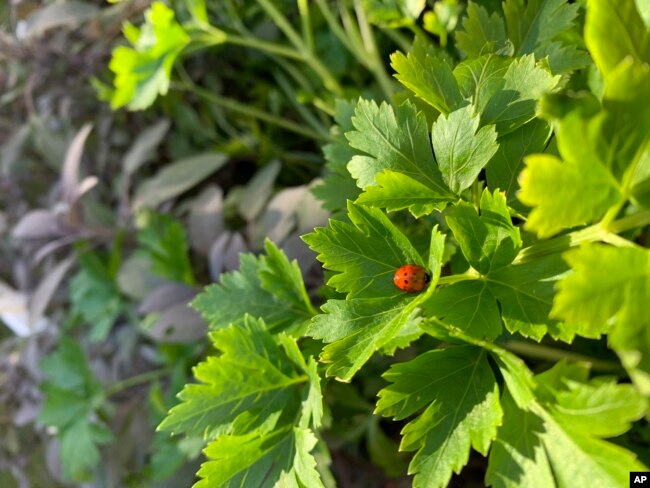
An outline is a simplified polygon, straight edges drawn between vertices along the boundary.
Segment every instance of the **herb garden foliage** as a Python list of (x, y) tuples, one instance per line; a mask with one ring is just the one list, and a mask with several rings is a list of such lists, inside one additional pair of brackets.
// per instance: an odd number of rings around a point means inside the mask
[[(340, 102), (333, 139), (324, 149), (331, 172), (316, 192), (341, 217), (303, 237), (330, 273), (327, 285), (337, 293), (315, 313), (297, 268), (270, 242), (265, 257), (243, 256), (241, 271), (226, 275), (193, 303), (211, 324), (213, 345), (221, 352), (195, 368), (198, 384), (188, 384), (160, 428), (174, 433), (203, 434), (207, 444), (198, 486), (319, 486), (327, 467), (312, 455), (326, 450), (320, 437), (323, 375), (349, 383), (375, 354), (389, 355), (411, 344), (418, 353), (411, 361), (393, 363), (385, 373), (375, 413), (402, 422), (400, 450), (413, 453), (408, 470), (416, 488), (444, 487), (467, 464), (472, 449), (489, 458), (485, 483), (499, 487), (627, 486), (628, 472), (647, 469), (623, 443), (606, 440), (623, 434), (646, 413), (650, 389), (650, 254), (644, 229), (650, 222), (650, 17), (632, 0), (587, 2), (583, 41), (578, 24), (580, 4), (559, 0), (504, 1), (502, 11), (470, 3), (455, 36), (455, 49), (444, 51), (420, 38), (408, 54), (396, 53), (391, 59), (398, 80), (409, 90), (404, 102), (395, 106), (362, 99), (355, 104)], [(548, 337), (570, 343), (577, 337), (603, 337), (622, 362), (621, 376), (591, 376), (586, 364), (562, 361), (536, 375), (506, 345), (513, 335), (539, 341)], [(414, 296), (393, 286), (392, 273), (406, 262), (426, 267), (433, 277), (427, 290)], [(313, 356), (299, 349), (303, 335), (322, 341), (318, 367)], [(429, 246), (415, 245), (411, 230), (429, 227)], [(427, 350), (421, 346), (423, 333), (439, 339), (440, 347)], [(386, 214), (405, 209), (417, 220), (404, 227), (402, 213)], [(465, 272), (449, 274), (465, 261)], [(345, 206), (340, 194), (343, 187), (349, 200)], [(357, 187), (340, 184), (352, 177)]]

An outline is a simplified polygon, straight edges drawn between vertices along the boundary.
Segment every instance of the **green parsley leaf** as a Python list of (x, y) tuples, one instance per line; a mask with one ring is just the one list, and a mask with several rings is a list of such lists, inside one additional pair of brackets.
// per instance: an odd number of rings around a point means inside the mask
[(617, 353), (635, 385), (644, 396), (650, 397), (650, 317), (647, 313), (638, 316), (637, 311), (641, 303), (647, 299), (649, 286), (639, 290), (631, 289), (617, 317), (618, 326), (608, 335), (610, 345)]
[(447, 205), (448, 201), (441, 200), (439, 195), (432, 189), (416, 180), (404, 174), (389, 170), (385, 170), (375, 176), (376, 186), (368, 186), (355, 202), (357, 203), (382, 208), (388, 211), (394, 211), (404, 209), (408, 209), (414, 217), (418, 218), (430, 214), (435, 210), (442, 210)]
[(551, 236), (565, 228), (589, 223), (603, 215), (605, 211), (617, 202), (621, 197), (617, 182), (595, 152), (596, 145), (591, 143), (597, 137), (576, 111), (566, 116), (561, 122), (557, 131), (558, 145), (565, 162), (552, 155), (539, 154), (526, 157), (525, 161), (526, 167), (520, 174), (519, 181), (521, 188), (519, 199), (526, 205), (534, 207), (529, 216), (526, 227), (534, 231), (542, 238)]
[(550, 398), (547, 394), (544, 405), (534, 402), (529, 411), (519, 409), (508, 393), (503, 397), (504, 421), (491, 450), (486, 481), (496, 487), (549, 486), (567, 486), (572, 483), (596, 487), (621, 486), (627, 483), (629, 471), (646, 470), (631, 452), (597, 438), (614, 434), (629, 429), (629, 421), (639, 418), (645, 409), (645, 403), (629, 385), (617, 385), (613, 382), (595, 380), (586, 384), (565, 378), (565, 363), (559, 363), (556, 367), (534, 378), (541, 386), (554, 393)]
[(650, 126), (650, 106), (646, 102), (650, 96), (650, 66), (637, 64), (628, 58), (609, 74), (603, 94), (603, 112), (594, 118), (593, 124), (600, 129), (597, 149), (601, 159), (623, 183), (624, 192), (632, 185), (650, 175), (650, 161), (648, 157), (650, 150), (650, 133), (638, 129)]
[(559, 256), (552, 255), (529, 263), (503, 266), (492, 270), (486, 275), (471, 280), (458, 282), (439, 289), (427, 300), (423, 302), (421, 306), (426, 315), (435, 317), (480, 339), (497, 337), (502, 330), (501, 323), (512, 333), (516, 332), (539, 341), (547, 333), (566, 341), (570, 341), (577, 330), (573, 328), (559, 327), (556, 320), (549, 318), (554, 296), (554, 285), (561, 275), (566, 272), (566, 266)]
[(240, 255), (240, 270), (220, 275), (220, 284), (210, 285), (194, 299), (191, 305), (203, 316), (211, 329), (225, 328), (232, 324), (241, 324), (246, 314), (263, 319), (269, 331), (285, 331), (297, 335), (301, 334), (313, 314), (313, 309), (305, 290), (303, 281), (295, 261), (291, 262), (272, 242), (268, 241), (264, 244), (268, 255), (257, 257), (251, 254)]
[(576, 70), (586, 68), (592, 62), (590, 56), (586, 51), (579, 49), (573, 44), (566, 45), (559, 41), (555, 41), (545, 44), (537, 48), (534, 52), (536, 59), (541, 60), (547, 58), (552, 74), (568, 74)]
[(560, 76), (554, 76), (545, 69), (536, 64), (534, 55), (529, 54), (516, 59), (509, 65), (500, 88), (491, 97), (482, 114), (482, 125), (495, 124), (497, 132), (501, 136), (510, 132), (534, 118), (536, 102), (545, 94), (554, 89), (560, 81)]
[(303, 236), (303, 240), (318, 254), (317, 259), (322, 262), (325, 268), (339, 273), (332, 276), (326, 283), (342, 293), (348, 293), (348, 298), (396, 297), (402, 294), (393, 284), (393, 276), (397, 268), (408, 263), (417, 264), (426, 268), (424, 261), (408, 239), (390, 220), (381, 210), (348, 202), (348, 211), (351, 224), (330, 219), (329, 227), (317, 228), (313, 233)]
[(608, 322), (619, 313), (622, 307), (632, 305), (626, 302), (633, 290), (639, 290), (645, 297), (633, 312), (640, 317), (648, 312), (644, 305), (650, 302), (650, 254), (647, 250), (635, 247), (617, 248), (599, 244), (589, 244), (566, 252), (562, 256), (574, 271), (558, 283), (558, 291), (554, 301), (552, 315), (571, 324), (581, 325), (593, 335), (607, 331), (609, 327)]
[(495, 296), (491, 293), (488, 283), (484, 281), (464, 281), (440, 289), (428, 300), (422, 306), (423, 310), (427, 316), (434, 316), (448, 324), (458, 328), (477, 338), (487, 337), (493, 339), (499, 336), (502, 331), (502, 323), (501, 316)]
[(368, 20), (374, 24), (386, 27), (397, 28), (412, 25), (422, 12), (425, 5), (423, 2), (406, 0), (363, 0), (362, 4), (368, 16)]
[[(458, 473), (468, 460), (470, 448), (486, 454), (501, 422), (502, 414), (497, 383), (490, 368), (485, 351), (471, 346), (457, 346), (442, 350), (429, 351), (408, 362), (393, 365), (383, 376), (391, 384), (380, 391), (376, 412), (397, 419), (404, 419), (425, 408), (421, 414), (404, 427), (401, 450), (417, 450), (408, 470), (415, 475), (413, 487), (431, 488), (447, 486), (453, 472)], [(425, 370), (436, 374), (421, 374)]]
[(323, 151), (326, 161), (326, 167), (329, 171), (320, 183), (311, 190), (316, 197), (323, 202), (323, 207), (332, 212), (336, 212), (346, 209), (347, 200), (355, 201), (360, 192), (347, 169), (347, 164), (358, 152), (350, 146), (344, 134), (354, 129), (351, 119), (356, 107), (356, 102), (337, 99), (335, 109), (335, 119), (336, 123), (331, 130), (332, 141), (323, 147)]
[(134, 47), (119, 46), (114, 49), (109, 67), (116, 75), (114, 80), (115, 90), (111, 100), (113, 110), (126, 105), (130, 110), (141, 110), (150, 106), (158, 95), (165, 95), (168, 90), (172, 68), (177, 57), (189, 42), (190, 38), (183, 28), (174, 18), (174, 12), (163, 3), (157, 1), (145, 12), (146, 23), (139, 29), (127, 23), (124, 28), (124, 34)]
[(512, 333), (516, 332), (539, 341), (548, 331), (554, 338), (560, 338), (568, 342), (573, 337), (574, 331), (570, 329), (559, 327), (557, 321), (548, 317), (553, 303), (555, 282), (566, 272), (566, 266), (558, 256), (553, 255), (528, 263), (508, 266), (503, 268), (496, 269), (487, 276), (491, 292), (495, 295), (500, 305), (502, 317), (507, 329)]
[(606, 78), (628, 55), (636, 63), (641, 64), (650, 62), (650, 31), (644, 23), (636, 7), (634, 0), (619, 0), (614, 10), (608, 0), (594, 0), (589, 3), (585, 25), (585, 41), (596, 64)]
[(402, 329), (415, 324), (419, 321), (417, 312), (405, 309), (406, 299), (402, 296), (387, 298), (380, 298), (341, 300), (329, 300), (322, 308), (323, 314), (315, 316), (307, 332), (311, 336), (329, 343), (323, 350), (320, 358), (322, 362), (328, 363), (327, 376), (335, 376), (342, 381), (349, 381), (353, 376), (370, 358), (378, 350), (395, 338)]
[[(646, 471), (646, 467), (638, 461), (633, 453), (615, 444), (607, 442), (597, 438), (578, 433), (561, 425), (551, 415), (542, 415), (544, 422), (543, 444), (558, 485), (565, 486), (575, 483), (581, 486), (591, 486), (595, 488), (605, 488), (615, 486), (624, 486), (629, 480), (629, 471)], [(566, 459), (572, 459), (569, 464)]]
[[(330, 300), (321, 308), (325, 313), (314, 317), (308, 331), (309, 335), (327, 343), (321, 354), (321, 361), (329, 364), (327, 374), (348, 382), (376, 351), (380, 350), (385, 353), (393, 353), (396, 348), (405, 346), (422, 334), (416, 327), (419, 321), (418, 312), (415, 307), (418, 303), (416, 296), (406, 295), (395, 287), (392, 282), (393, 267), (390, 277), (386, 277), (385, 281), (390, 282), (393, 292), (390, 296), (341, 300)], [(431, 238), (431, 245), (428, 266), (432, 274), (429, 289), (434, 290), (439, 277), (444, 249), (444, 236), (434, 227)]]
[(396, 78), (409, 90), (443, 114), (448, 114), (460, 106), (462, 99), (457, 83), (452, 73), (451, 67), (446, 57), (441, 53), (436, 52), (431, 44), (417, 39), (412, 50), (406, 56), (400, 52), (394, 53), (391, 57), (391, 64), (396, 72)]
[(515, 47), (516, 55), (532, 54), (536, 49), (571, 28), (578, 12), (579, 4), (569, 4), (567, 0), (531, 0), (525, 4), (517, 0), (505, 0), (503, 7), (506, 20), (508, 35)]
[(434, 158), (429, 137), (429, 131), (425, 115), (416, 111), (416, 107), (408, 101), (394, 109), (384, 102), (379, 106), (373, 101), (360, 100), (355, 111), (352, 121), (356, 130), (346, 134), (351, 146), (370, 156), (354, 156), (348, 165), (349, 172), (357, 181), (357, 185), (361, 188), (376, 184), (376, 175), (385, 170), (390, 170), (405, 174), (425, 185), (436, 193), (441, 202), (452, 197), (446, 185)]
[(492, 347), (490, 352), (498, 367), (503, 377), (505, 385), (509, 394), (520, 409), (524, 410), (528, 410), (535, 398), (534, 391), (536, 385), (532, 373), (524, 361), (514, 354), (506, 350), (499, 347)]
[(172, 408), (158, 428), (176, 433), (182, 432), (191, 435), (203, 435), (206, 439), (224, 434), (244, 437), (252, 439), (255, 434), (263, 435), (281, 427), (299, 416), (301, 409), (301, 397), (317, 377), (305, 370), (304, 359), (297, 365), (291, 358), (300, 355), (294, 340), (285, 337), (277, 341), (267, 332), (264, 323), (247, 316), (242, 324), (212, 332), (211, 338), (215, 346), (223, 352), (218, 356), (211, 356), (194, 368), (194, 375), (200, 383), (186, 385), (179, 395), (182, 403)]
[(288, 427), (283, 429), (260, 435), (234, 435), (222, 436), (209, 444), (205, 450), (208, 461), (203, 463), (197, 474), (202, 479), (193, 486), (197, 488), (209, 488), (217, 486), (225, 488), (252, 486), (263, 488), (272, 488), (276, 486), (321, 488), (323, 485), (315, 468), (316, 463), (310, 452), (318, 441), (309, 430)]
[[(517, 407), (510, 394), (506, 393), (501, 400), (504, 413), (503, 422), (498, 431), (497, 439), (493, 443), (489, 458), (488, 468), (485, 479), (486, 484), (495, 488), (523, 488), (533, 486), (544, 488), (556, 488), (556, 484), (548, 457), (541, 440), (545, 432), (543, 420), (535, 414)], [(566, 459), (573, 463), (574, 453)]]
[(555, 403), (550, 406), (550, 412), (556, 420), (567, 428), (589, 435), (600, 437), (613, 437), (627, 432), (631, 427), (631, 422), (638, 420), (643, 416), (647, 408), (647, 403), (636, 389), (630, 384), (618, 384), (614, 381), (596, 382), (585, 384), (568, 380), (566, 384), (566, 389), (557, 393), (555, 399)]
[(473, 106), (469, 105), (452, 112), (448, 117), (441, 115), (433, 125), (431, 136), (436, 159), (444, 180), (448, 187), (456, 194), (469, 187), (474, 181), (482, 169), (495, 153), (498, 147), (496, 140), (497, 135), (494, 126), (485, 126), (479, 129), (479, 116), (475, 114)]
[(587, 336), (595, 336), (610, 331), (610, 344), (619, 355), (637, 385), (644, 394), (650, 394), (650, 318), (648, 318), (647, 305), (650, 301), (650, 253), (645, 249), (635, 247), (617, 248), (599, 244), (591, 244), (566, 252), (563, 256), (574, 272), (560, 281), (551, 314), (566, 321)]
[(510, 264), (514, 259), (522, 246), (519, 229), (512, 224), (504, 194), (497, 190), (491, 193), (486, 189), (481, 196), (480, 205), (480, 216), (472, 205), (461, 201), (447, 211), (445, 218), (464, 255), (472, 267), (482, 274), (487, 274), (493, 270)]
[(305, 314), (311, 313), (313, 309), (305, 287), (300, 269), (296, 260), (290, 262), (282, 250), (281, 250), (270, 240), (266, 239), (265, 244), (266, 256), (260, 257), (260, 266), (258, 272), (262, 288), (270, 292), (282, 301), (293, 304), (298, 308), (302, 308)]
[(506, 34), (504, 21), (503, 17), (496, 12), (489, 14), (485, 8), (478, 4), (470, 1), (467, 8), (467, 15), (463, 20), (461, 30), (456, 31), (455, 35), (457, 47), (466, 54), (468, 58), (476, 58), (480, 56), (492, 53), (501, 52), (507, 47), (508, 41)]
[(459, 85), (459, 87), (464, 98), (470, 100), (477, 113), (482, 113), (491, 97), (503, 86), (503, 79), (513, 59), (490, 54), (476, 58), (468, 59), (458, 64), (454, 69), (453, 73)]
[(530, 154), (543, 152), (551, 133), (549, 125), (540, 119), (535, 119), (499, 139), (499, 148), (486, 167), (486, 175), (489, 188), (498, 188), (505, 191), (508, 205), (522, 207), (516, 198), (516, 194), (519, 188), (518, 177), (524, 165), (523, 163), (524, 157)]

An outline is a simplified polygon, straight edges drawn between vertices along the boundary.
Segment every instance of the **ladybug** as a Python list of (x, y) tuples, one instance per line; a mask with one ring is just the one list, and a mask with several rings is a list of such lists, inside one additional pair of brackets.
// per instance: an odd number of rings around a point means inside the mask
[(398, 268), (395, 273), (393, 278), (395, 286), (401, 290), (410, 293), (417, 293), (423, 291), (427, 286), (430, 281), (430, 276), (424, 268), (418, 265), (412, 264), (407, 264)]

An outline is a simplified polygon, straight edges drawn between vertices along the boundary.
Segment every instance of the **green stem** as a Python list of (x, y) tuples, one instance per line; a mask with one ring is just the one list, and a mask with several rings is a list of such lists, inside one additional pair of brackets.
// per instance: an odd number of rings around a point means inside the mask
[(447, 327), (449, 335), (457, 338), (463, 341), (499, 354), (508, 351), (515, 354), (539, 359), (543, 359), (555, 362), (563, 360), (588, 363), (592, 370), (604, 372), (624, 372), (623, 367), (618, 362), (601, 360), (592, 357), (569, 351), (558, 349), (543, 345), (530, 342), (512, 340), (497, 344), (493, 342), (480, 339), (471, 336), (456, 328), (449, 328), (443, 323), (442, 325)]
[(258, 0), (259, 4), (295, 47), (303, 55), (303, 61), (309, 65), (323, 80), (323, 83), (326, 88), (338, 95), (342, 95), (343, 91), (342, 87), (326, 66), (321, 63), (318, 59), (309, 49), (300, 36), (291, 25), (288, 20), (275, 6), (270, 0)]
[(363, 40), (366, 51), (370, 59), (371, 65), (371, 70), (375, 75), (379, 84), (388, 100), (391, 100), (393, 95), (393, 88), (391, 80), (385, 70), (377, 48), (373, 32), (371, 27), (367, 20), (366, 12), (360, 0), (354, 0), (355, 11), (360, 33)]
[(167, 375), (171, 372), (172, 368), (169, 367), (159, 369), (145, 372), (146, 373), (139, 374), (114, 383), (105, 389), (104, 393), (106, 397), (109, 397), (125, 390), (141, 384), (150, 382)]
[(650, 178), (649, 178), (636, 185), (630, 190), (630, 194), (634, 197), (635, 196), (643, 195), (649, 192), (650, 192)]
[(198, 35), (193, 36), (191, 45), (184, 50), (185, 55), (190, 55), (197, 51), (201, 51), (207, 48), (219, 45), (232, 44), (252, 48), (271, 55), (276, 55), (295, 60), (304, 61), (304, 55), (294, 49), (283, 45), (266, 41), (262, 41), (251, 36), (244, 35), (228, 34), (224, 36), (222, 32), (218, 33), (214, 33), (210, 31), (203, 31)]
[(232, 111), (249, 116), (253, 118), (267, 122), (312, 139), (319, 141), (327, 141), (329, 138), (302, 125), (270, 114), (262, 110), (256, 108), (216, 94), (210, 91), (197, 86), (190, 82), (186, 81), (181, 84), (173, 84), (173, 88), (192, 92), (201, 97), (215, 104)]
[(481, 183), (477, 177), (472, 184), (471, 189), (471, 194), (472, 202), (478, 212), (480, 207), (481, 193)]
[(626, 197), (625, 199), (620, 200), (617, 204), (610, 208), (605, 214), (599, 223), (599, 224), (603, 229), (607, 229), (608, 227), (620, 212), (623, 207), (627, 201)]
[(558, 349), (543, 345), (529, 342), (517, 341), (509, 341), (500, 344), (503, 348), (519, 355), (556, 362), (564, 359), (573, 362), (583, 362), (588, 363), (593, 370), (605, 372), (622, 372), (623, 368), (618, 362), (601, 360), (592, 357), (569, 351)]
[(470, 270), (463, 274), (456, 274), (440, 277), (437, 283), (439, 285), (447, 285), (470, 280), (477, 280), (480, 276), (478, 272), (470, 268)]
[(601, 223), (592, 226), (544, 241), (539, 242), (521, 250), (513, 262), (513, 264), (520, 264), (532, 261), (548, 255), (560, 252), (587, 242), (605, 242), (620, 247), (632, 246), (631, 242), (617, 235), (622, 232), (643, 226), (650, 225), (650, 210), (647, 210), (612, 222), (606, 225), (606, 229)]
[(310, 13), (308, 0), (297, 0), (298, 7), (301, 19), (302, 31), (304, 41), (308, 50), (312, 53), (314, 52), (314, 44)]
[(446, 48), (448, 40), (448, 36), (446, 31), (444, 32), (442, 32), (439, 37), (440, 40), (440, 44), (442, 48)]
[(630, 216), (624, 217), (609, 224), (607, 228), (610, 232), (618, 234), (625, 231), (644, 226), (650, 225), (650, 210), (644, 210), (646, 211), (639, 212)]
[(370, 67), (368, 60), (363, 54), (363, 49), (360, 50), (357, 44), (353, 43), (334, 16), (325, 1), (326, 0), (316, 0), (316, 3), (320, 10), (331, 31), (343, 45), (356, 59), (360, 64), (369, 69)]
[(304, 60), (303, 54), (294, 49), (279, 44), (266, 41), (262, 41), (258, 39), (250, 37), (238, 36), (229, 34), (226, 41), (232, 44), (253, 48), (266, 53), (277, 55), (291, 59), (302, 61)]
[(323, 124), (321, 124), (317, 117), (304, 105), (299, 102), (298, 98), (289, 81), (284, 74), (278, 71), (274, 74), (274, 78), (289, 102), (302, 117), (308, 125), (309, 125), (325, 139), (328, 137), (329, 133)]
[(394, 42), (402, 52), (407, 53), (411, 48), (411, 41), (405, 36), (398, 31), (390, 28), (380, 28), (383, 34)]
[(474, 337), (465, 333), (459, 329), (450, 327), (442, 321), (436, 320), (441, 326), (446, 328), (449, 336), (454, 337), (468, 343), (482, 348), (493, 352), (497, 354), (501, 354), (506, 351), (498, 345), (493, 342), (480, 339)]
[(536, 260), (549, 255), (561, 252), (585, 242), (601, 241), (607, 233), (598, 225), (594, 225), (581, 230), (536, 243), (526, 248), (522, 249), (514, 260), (512, 264), (520, 264)]

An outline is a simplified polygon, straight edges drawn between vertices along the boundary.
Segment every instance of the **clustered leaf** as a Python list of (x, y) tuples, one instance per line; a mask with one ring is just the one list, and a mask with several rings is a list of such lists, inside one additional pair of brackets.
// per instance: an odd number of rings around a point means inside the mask
[(539, 401), (534, 402), (529, 409), (521, 409), (507, 393), (502, 400), (504, 412), (503, 426), (499, 431), (490, 454), (486, 481), (496, 487), (548, 486), (553, 487), (575, 482), (601, 487), (626, 485), (630, 472), (645, 469), (632, 453), (623, 448), (601, 439), (618, 435), (628, 430), (632, 421), (641, 417), (647, 408), (646, 400), (632, 387), (610, 381), (588, 380), (588, 370), (561, 362), (535, 377)]
[(274, 486), (278, 483), (292, 481), (294, 486), (323, 486), (315, 469), (315, 461), (310, 453), (317, 441), (310, 429), (320, 427), (322, 411), (319, 380), (314, 360), (305, 361), (294, 340), (283, 334), (272, 337), (263, 321), (246, 316), (241, 324), (214, 331), (211, 335), (212, 342), (222, 353), (218, 356), (211, 356), (194, 368), (194, 375), (200, 383), (187, 385), (179, 395), (181, 403), (173, 408), (158, 429), (191, 435), (203, 435), (208, 442), (205, 452), (207, 459), (197, 474), (203, 479), (195, 486), (241, 486), (244, 481), (259, 486)]
[(80, 269), (70, 282), (70, 297), (72, 304), (72, 313), (83, 321), (90, 329), (89, 337), (91, 341), (98, 342), (104, 340), (108, 335), (114, 323), (125, 310), (125, 302), (121, 295), (116, 282), (116, 268), (112, 266), (109, 259), (96, 252), (86, 252), (79, 257), (79, 263)]
[(462, 102), (462, 97), (457, 83), (452, 73), (452, 68), (448, 59), (428, 43), (416, 40), (411, 52), (406, 55), (397, 52), (391, 56), (391, 63), (396, 72), (396, 78), (417, 96), (429, 104), (443, 114), (448, 114), (460, 106)]
[(112, 438), (111, 433), (103, 422), (97, 419), (96, 412), (104, 400), (101, 385), (94, 377), (80, 346), (71, 339), (63, 337), (58, 349), (52, 354), (41, 361), (40, 366), (45, 378), (45, 382), (42, 388), (45, 394), (45, 401), (39, 416), (41, 422), (57, 429), (61, 445), (60, 452), (63, 475), (66, 479), (80, 482), (89, 479), (91, 471), (101, 459), (98, 445), (109, 443)]
[(510, 332), (518, 332), (539, 341), (548, 331), (554, 336), (569, 339), (574, 335), (570, 330), (559, 328), (556, 321), (548, 318), (553, 303), (554, 283), (567, 268), (557, 256), (550, 256), (541, 260), (523, 264), (512, 264), (522, 245), (519, 229), (512, 224), (504, 195), (496, 190), (492, 195), (486, 189), (481, 197), (480, 216), (470, 204), (460, 203), (450, 209), (446, 215), (446, 220), (465, 258), (479, 274), (475, 276), (439, 289), (422, 306), (427, 313), (476, 337), (497, 338), (502, 332), (502, 320)]
[[(393, 365), (384, 376), (391, 384), (378, 393), (377, 413), (399, 420), (409, 417), (424, 408), (421, 414), (404, 427), (401, 450), (418, 450), (409, 466), (409, 472), (415, 474), (413, 487), (446, 487), (453, 472), (458, 473), (468, 460), (471, 447), (485, 456), (501, 422), (502, 413), (499, 401), (499, 390), (484, 351), (470, 346), (459, 346), (443, 350), (436, 350), (423, 353), (410, 362)], [(422, 374), (425, 370), (436, 374)]]
[(589, 131), (578, 113), (572, 113), (560, 122), (557, 133), (558, 145), (566, 161), (561, 160), (555, 156), (542, 154), (529, 156), (525, 159), (526, 167), (519, 177), (521, 188), (519, 198), (524, 204), (533, 207), (526, 225), (541, 237), (550, 237), (565, 228), (589, 223), (600, 217), (621, 198), (621, 194), (616, 179), (595, 153), (585, 154), (589, 150), (569, 149), (577, 145), (596, 143), (595, 136), (589, 137), (588, 141), (577, 143), (577, 138)]
[(174, 12), (162, 2), (156, 1), (145, 14), (146, 22), (140, 29), (129, 23), (124, 26), (124, 34), (133, 47), (119, 46), (114, 49), (109, 67), (116, 75), (114, 80), (115, 90), (111, 99), (111, 106), (115, 109), (126, 105), (131, 110), (141, 110), (150, 106), (158, 95), (165, 95), (168, 91), (171, 73), (175, 60), (189, 42), (190, 38), (181, 25), (175, 20)]
[(567, 252), (563, 256), (574, 272), (558, 283), (558, 291), (551, 314), (566, 321), (587, 336), (597, 337), (608, 332), (611, 345), (617, 352), (639, 389), (646, 394), (650, 393), (650, 337), (648, 333), (650, 322), (647, 311), (647, 305), (650, 301), (650, 251), (638, 247), (616, 248), (598, 244), (591, 244)]
[(332, 220), (327, 228), (317, 228), (314, 232), (303, 237), (304, 241), (318, 254), (317, 259), (322, 262), (326, 269), (338, 272), (329, 279), (328, 284), (341, 293), (347, 293), (349, 299), (359, 298), (398, 297), (401, 293), (394, 286), (392, 278), (396, 268), (406, 263), (410, 263), (425, 266), (425, 261), (408, 239), (390, 220), (380, 209), (358, 205), (348, 202), (348, 216), (351, 223)]
[(322, 147), (326, 162), (326, 166), (329, 171), (324, 177), (323, 181), (312, 189), (313, 194), (322, 202), (323, 207), (331, 212), (338, 212), (345, 210), (347, 200), (355, 200), (360, 193), (359, 189), (351, 178), (347, 169), (347, 164), (357, 152), (349, 146), (344, 134), (353, 129), (351, 118), (356, 106), (356, 103), (338, 99), (336, 105), (335, 120), (336, 124), (331, 129), (332, 141)]
[[(324, 313), (315, 317), (309, 327), (308, 334), (327, 343), (321, 354), (321, 361), (330, 363), (326, 373), (347, 382), (370, 358), (377, 351), (381, 349), (391, 353), (398, 347), (404, 347), (422, 333), (417, 329), (418, 315), (414, 301), (395, 288), (391, 280), (395, 269), (401, 262), (399, 253), (405, 251), (411, 254), (413, 263), (422, 263), (422, 259), (416, 254), (414, 249), (406, 247), (393, 247), (394, 252), (368, 255), (358, 254), (358, 266), (386, 266), (386, 270), (377, 280), (375, 290), (361, 291), (356, 295), (363, 298), (349, 298), (345, 300), (329, 300), (322, 308)], [(444, 246), (444, 238), (435, 227), (432, 234), (428, 266), (432, 274), (430, 288), (434, 289), (439, 274)], [(373, 231), (385, 235), (392, 235), (396, 242), (408, 243), (403, 235), (377, 210), (365, 215), (383, 216), (373, 222)], [(333, 260), (339, 251), (337, 247), (319, 248), (323, 252), (318, 257), (328, 267), (339, 262)], [(304, 237), (307, 242), (319, 242), (319, 232), (327, 232), (329, 236), (331, 229), (318, 229), (315, 233)], [(361, 209), (350, 203), (350, 215)], [(348, 224), (332, 221), (331, 225), (353, 227)], [(366, 221), (357, 220), (359, 226), (357, 232)], [(397, 264), (391, 264), (390, 260), (395, 260)], [(385, 264), (377, 261), (381, 258)], [(393, 243), (385, 242), (389, 246)]]
[(195, 282), (189, 257), (187, 240), (184, 228), (181, 223), (169, 216), (151, 211), (143, 211), (138, 215), (137, 220), (139, 228), (137, 235), (137, 239), (140, 246), (140, 254), (146, 257), (150, 261), (152, 272), (162, 277), (192, 286)]
[(475, 58), (492, 53), (499, 53), (508, 54), (506, 50), (510, 42), (506, 35), (505, 24), (503, 18), (496, 12), (488, 13), (486, 9), (480, 5), (474, 2), (468, 2), (467, 14), (462, 23), (462, 29), (456, 32), (456, 41), (458, 48), (462, 51), (470, 58)]
[[(638, 13), (634, 0), (624, 0), (614, 15), (605, 0), (593, 0), (587, 7), (585, 43), (596, 65), (579, 40), (580, 4), (561, 0), (508, 0), (489, 9), (469, 1), (462, 25), (453, 35), (461, 60), (419, 38), (408, 54), (396, 53), (390, 58), (398, 81), (408, 89), (397, 106), (366, 100), (339, 102), (331, 142), (324, 148), (329, 173), (316, 191), (336, 217), (303, 238), (325, 268), (331, 298), (315, 313), (298, 269), (270, 242), (264, 256), (243, 255), (239, 272), (224, 274), (220, 285), (211, 286), (192, 303), (211, 325), (214, 346), (221, 351), (194, 369), (198, 384), (188, 385), (160, 429), (202, 436), (209, 442), (197, 486), (322, 486), (312, 452), (323, 415), (319, 376), (314, 359), (305, 360), (293, 337), (310, 336), (309, 349), (318, 353), (326, 375), (348, 383), (376, 353), (391, 355), (429, 334), (408, 351), (412, 360), (393, 364), (383, 376), (389, 384), (379, 391), (376, 413), (405, 423), (399, 450), (413, 452), (408, 468), (415, 488), (444, 487), (467, 463), (472, 449), (489, 458), (485, 483), (497, 487), (623, 486), (630, 472), (647, 469), (625, 445), (625, 434), (647, 413), (650, 394), (650, 252), (627, 238), (643, 242), (644, 234), (623, 233), (646, 224), (650, 198), (650, 109), (650, 37), (646, 11)], [(571, 342), (576, 335), (595, 339), (605, 334), (633, 382), (620, 384), (614, 376), (593, 375), (584, 364), (560, 362), (536, 376), (512, 350), (540, 347), (510, 340), (510, 336)], [(427, 288), (416, 294), (406, 294), (393, 283), (394, 272), (405, 263), (423, 267), (432, 276)], [(391, 443), (376, 431), (372, 434), (383, 447), (369, 449), (370, 458), (385, 467)], [(560, 92), (569, 84), (594, 93)], [(574, 70), (589, 67), (587, 77), (570, 78)], [(428, 251), (422, 241), (423, 231), (431, 235)]]
[(241, 324), (247, 314), (259, 318), (264, 318), (265, 327), (274, 332), (287, 331), (297, 336), (301, 335), (313, 313), (312, 305), (307, 295), (297, 263), (289, 261), (283, 253), (271, 242), (267, 240), (265, 244), (267, 256), (256, 257), (251, 254), (240, 255), (240, 271), (222, 274), (220, 283), (209, 286), (193, 300), (192, 305), (204, 318), (212, 330), (228, 327), (232, 324)]

